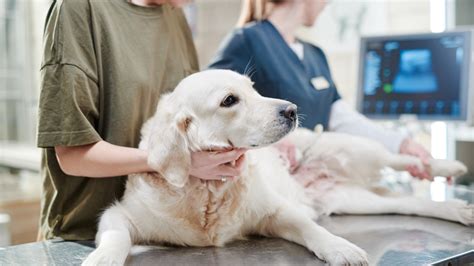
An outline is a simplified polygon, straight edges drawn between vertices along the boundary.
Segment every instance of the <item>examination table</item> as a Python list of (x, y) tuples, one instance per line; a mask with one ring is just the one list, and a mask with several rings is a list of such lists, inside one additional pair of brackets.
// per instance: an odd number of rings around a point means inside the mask
[[(468, 253), (460, 258), (454, 258), (438, 265), (474, 265), (474, 252), (469, 253), (474, 247), (474, 228), (451, 222), (435, 219), (411, 216), (391, 215), (340, 215), (342, 216), (321, 217), (318, 222), (330, 231), (351, 241), (368, 252), (371, 265), (427, 265), (463, 253)], [(240, 241), (232, 243), (223, 248), (205, 248), (142, 246), (135, 246), (126, 262), (127, 265), (261, 265), (325, 265), (304, 247), (279, 239), (254, 237), (247, 241)], [(68, 242), (60, 240), (52, 240), (40, 242), (0, 248), (0, 265), (79, 265), (93, 249), (93, 242)], [(446, 195), (474, 202), (474, 190), (463, 188), (453, 193), (453, 189), (448, 190)]]

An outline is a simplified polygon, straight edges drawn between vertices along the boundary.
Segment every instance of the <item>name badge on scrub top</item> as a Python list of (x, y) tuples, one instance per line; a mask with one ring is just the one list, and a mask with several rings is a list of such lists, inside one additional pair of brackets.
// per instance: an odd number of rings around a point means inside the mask
[(327, 80), (324, 76), (319, 76), (311, 79), (311, 82), (313, 86), (316, 90), (321, 90), (328, 89), (330, 86), (329, 82)]

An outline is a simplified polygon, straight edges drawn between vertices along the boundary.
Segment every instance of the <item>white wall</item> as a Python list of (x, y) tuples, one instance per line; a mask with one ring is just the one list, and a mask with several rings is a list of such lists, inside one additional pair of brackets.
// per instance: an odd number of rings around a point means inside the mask
[(240, 12), (241, 2), (240, 0), (195, 0), (197, 8), (197, 31), (195, 37), (195, 42), (201, 68), (205, 68), (217, 51), (218, 48), (224, 37), (234, 29)]

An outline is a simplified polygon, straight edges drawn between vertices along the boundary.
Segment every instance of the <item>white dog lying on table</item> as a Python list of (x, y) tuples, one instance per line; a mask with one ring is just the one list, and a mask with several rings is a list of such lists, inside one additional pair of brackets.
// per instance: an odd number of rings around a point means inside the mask
[[(367, 255), (364, 251), (348, 241), (332, 234), (312, 220), (317, 217), (316, 208), (328, 214), (339, 213), (369, 214), (382, 213), (395, 213), (435, 217), (467, 224), (474, 223), (474, 207), (458, 201), (434, 202), (409, 196), (387, 197), (371, 191), (370, 183), (376, 180), (382, 167), (388, 166), (401, 171), (409, 165), (422, 165), (418, 158), (390, 153), (380, 145), (368, 139), (333, 133), (317, 134), (311, 131), (299, 129), (292, 133), (280, 143), (292, 143), (296, 155), (292, 160), (278, 149), (278, 145), (271, 145), (284, 137), (297, 126), (296, 106), (286, 101), (262, 97), (253, 88), (249, 78), (227, 70), (208, 70), (190, 76), (183, 80), (172, 93), (163, 97), (158, 106), (156, 113), (143, 127), (140, 148), (149, 150), (149, 163), (159, 174), (134, 174), (129, 177), (124, 197), (105, 211), (101, 218), (96, 238), (97, 249), (84, 261), (84, 265), (107, 264), (124, 264), (132, 245), (136, 243), (167, 243), (186, 246), (222, 246), (231, 241), (253, 234), (280, 237), (307, 247), (319, 258), (331, 264), (368, 264)], [(190, 151), (230, 147), (249, 148), (240, 178), (234, 181), (205, 181), (189, 176)], [(435, 175), (453, 176), (464, 173), (466, 169), (460, 162), (431, 160), (431, 173)], [(306, 171), (309, 169), (325, 169), (321, 171)], [(291, 160), (299, 161), (296, 166)]]

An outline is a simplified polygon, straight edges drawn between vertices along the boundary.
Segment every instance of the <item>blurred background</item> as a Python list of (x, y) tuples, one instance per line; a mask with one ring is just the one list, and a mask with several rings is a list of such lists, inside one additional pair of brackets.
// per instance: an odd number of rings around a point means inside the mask
[[(42, 35), (45, 17), (51, 1), (47, 0), (0, 0), (0, 247), (8, 245), (35, 241), (39, 214), (41, 190), (41, 181), (39, 176), (40, 158), (40, 151), (35, 148), (35, 137), (38, 97), (39, 93), (39, 69), (42, 51)], [(319, 45), (327, 54), (334, 79), (343, 98), (355, 106), (357, 97), (359, 50), (360, 36), (436, 32), (440, 32), (449, 29), (474, 25), (474, 0), (368, 0), (362, 1), (332, 0), (314, 27), (300, 29), (300, 38)], [(224, 36), (234, 28), (240, 10), (241, 0), (196, 0), (185, 8), (193, 32), (201, 67), (204, 68), (215, 53)], [(460, 157), (455, 153), (465, 153), (464, 158), (474, 158), (474, 134), (472, 128), (465, 124), (447, 124), (443, 122), (411, 123), (407, 122), (405, 130), (416, 133), (414, 137), (432, 151), (436, 158), (453, 158)], [(438, 197), (443, 197), (443, 189), (435, 186), (434, 190), (438, 189)], [(382, 122), (390, 126), (396, 126), (394, 122)]]

